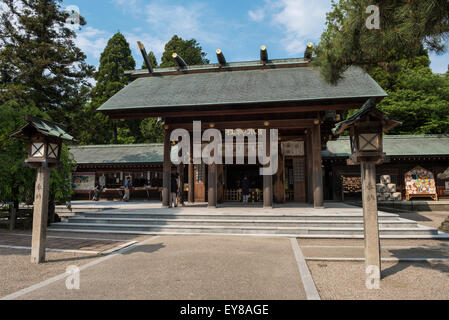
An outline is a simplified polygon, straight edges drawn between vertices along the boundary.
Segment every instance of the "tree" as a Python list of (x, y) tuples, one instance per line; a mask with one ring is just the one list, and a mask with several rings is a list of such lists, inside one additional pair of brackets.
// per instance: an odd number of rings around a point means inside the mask
[[(28, 142), (20, 139), (11, 138), (10, 134), (26, 123), (23, 117), (27, 114), (43, 118), (49, 120), (49, 117), (35, 106), (20, 108), (13, 102), (0, 106), (0, 205), (7, 205), (12, 202), (17, 211), (21, 201), (29, 204), (33, 203), (36, 176), (36, 170), (31, 168), (24, 167), (24, 161), (27, 155), (28, 146)], [(56, 169), (52, 169), (50, 179), (49, 211), (50, 221), (53, 216), (55, 202), (60, 202), (64, 203), (70, 199), (73, 193), (72, 187), (71, 174), (74, 170), (75, 163), (72, 156), (68, 151), (67, 146), (63, 144), (61, 155), (61, 167)]]
[[(22, 167), (27, 153), (27, 145), (24, 141), (10, 138), (10, 134), (24, 123), (24, 115), (28, 114), (66, 124), (69, 132), (75, 135), (79, 127), (75, 120), (86, 103), (90, 89), (89, 80), (93, 74), (93, 67), (86, 64), (86, 55), (74, 44), (75, 32), (65, 21), (70, 15), (63, 11), (59, 0), (3, 0), (0, 15), (0, 203), (13, 202), (16, 209), (21, 201), (32, 203), (34, 195), (35, 170)], [(64, 146), (62, 157), (63, 167), (53, 171), (51, 181), (52, 190), (50, 196), (50, 203), (69, 199), (72, 191), (69, 173), (73, 170), (73, 164)], [(80, 16), (80, 26), (85, 25), (85, 20)]]
[(141, 123), (140, 127), (142, 135), (144, 139), (144, 142), (149, 143), (159, 143), (163, 142), (164, 137), (164, 133), (162, 125), (162, 123), (160, 120), (159, 122), (157, 118), (145, 118)]
[[(72, 120), (87, 101), (90, 84), (88, 82), (93, 73), (93, 67), (86, 64), (86, 55), (73, 43), (76, 35), (74, 30), (68, 27), (66, 20), (70, 14), (63, 11), (60, 0), (3, 0), (3, 10), (0, 15), (0, 105), (13, 101), (18, 109), (32, 104), (50, 116), (53, 121), (65, 123), (69, 126), (69, 131), (75, 132), (78, 127)], [(79, 25), (86, 25), (84, 20), (81, 16)]]
[(128, 83), (128, 80), (123, 71), (132, 70), (135, 68), (135, 61), (132, 56), (129, 44), (123, 34), (117, 31), (109, 40), (104, 50), (101, 55), (99, 68), (95, 75), (96, 84), (91, 93), (92, 101), (84, 110), (82, 117), (85, 121), (82, 131), (80, 135), (80, 140), (82, 144), (96, 144), (123, 143), (124, 140), (118, 136), (119, 132), (125, 132), (140, 135), (138, 128), (141, 121), (135, 120), (120, 123), (116, 120), (112, 120), (107, 116), (97, 111), (98, 108)]
[(165, 50), (162, 56), (161, 61), (161, 67), (172, 67), (177, 65), (172, 56), (173, 53), (176, 53), (183, 58), (184, 61), (189, 65), (196, 65), (209, 64), (209, 60), (205, 58), (207, 54), (202, 51), (202, 48), (199, 44), (195, 39), (188, 40), (184, 40), (176, 35), (174, 35), (170, 41), (165, 45)]
[[(153, 68), (156, 68), (158, 65), (158, 63), (155, 55), (153, 51), (150, 51), (148, 54), (148, 58), (150, 63)], [(145, 69), (148, 67), (145, 64), (145, 62), (143, 62), (141, 69)]]
[[(316, 64), (320, 66), (323, 77), (329, 82), (334, 83), (340, 79), (343, 72), (351, 65), (365, 66), (370, 65), (372, 66), (389, 61), (392, 55), (404, 56), (411, 58), (420, 54), (423, 44), (428, 49), (434, 52), (441, 53), (446, 49), (445, 43), (449, 35), (449, 1), (445, 0), (411, 1), (381, 0), (341, 0), (332, 2), (333, 10), (327, 14), (326, 24), (327, 28), (321, 37), (320, 44), (316, 47), (317, 59)], [(376, 11), (367, 10), (369, 6), (374, 4), (379, 10), (379, 26), (367, 27)]]
[[(384, 98), (377, 107), (384, 112), (391, 118), (403, 122), (402, 126), (393, 129), (389, 134), (445, 134), (449, 133), (449, 77), (447, 74), (441, 75), (432, 73), (429, 59), (427, 65), (418, 64), (412, 65), (403, 60), (393, 86), (388, 91), (388, 97)], [(421, 56), (419, 60), (423, 61)]]

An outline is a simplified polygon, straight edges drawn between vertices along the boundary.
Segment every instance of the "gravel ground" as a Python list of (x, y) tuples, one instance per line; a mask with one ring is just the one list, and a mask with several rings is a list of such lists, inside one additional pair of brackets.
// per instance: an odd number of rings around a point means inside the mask
[(54, 252), (47, 252), (46, 255), (47, 262), (42, 264), (37, 265), (30, 263), (30, 251), (26, 250), (8, 249), (0, 248), (0, 278), (0, 298), (32, 285), (65, 272), (68, 265), (75, 265), (79, 266), (99, 257), (97, 255), (72, 253)]
[(305, 299), (305, 294), (289, 239), (274, 238), (230, 237), (161, 236), (148, 243), (142, 244), (127, 252), (116, 256), (106, 261), (81, 271), (80, 277), (81, 281), (79, 290), (67, 290), (64, 281), (59, 281), (18, 298), (21, 299), (141, 299), (227, 299)]
[[(0, 298), (7, 295), (65, 272), (68, 265), (73, 265), (80, 266), (100, 257), (96, 254), (74, 253), (46, 251), (46, 262), (42, 264), (37, 265), (30, 263), (30, 250), (4, 248), (0, 248), (0, 283)], [(138, 241), (149, 237), (147, 236), (126, 235), (118, 234), (75, 233), (74, 233), (48, 232), (48, 247), (63, 249), (93, 250), (106, 249), (117, 246), (127, 241), (133, 240)], [(4, 242), (0, 241), (0, 245), (30, 246), (31, 236), (31, 231), (19, 231), (13, 232), (2, 230), (0, 233), (0, 240), (4, 238)], [(111, 239), (117, 241), (110, 241), (105, 244), (103, 241), (83, 240), (86, 239)], [(18, 239), (14, 244), (10, 239)], [(66, 239), (68, 238), (82, 238), (80, 239)], [(98, 246), (94, 245), (98, 242)]]
[(352, 262), (330, 262), (308, 261), (308, 265), (320, 295), (322, 299), (337, 300), (347, 299), (368, 300), (374, 299), (385, 300), (394, 300), (398, 299), (405, 300), (426, 299), (449, 300), (449, 263), (445, 262), (427, 263), (408, 263), (404, 262), (396, 263), (383, 263), (382, 268), (382, 278), (379, 290), (368, 290), (365, 286), (365, 282), (364, 263)]

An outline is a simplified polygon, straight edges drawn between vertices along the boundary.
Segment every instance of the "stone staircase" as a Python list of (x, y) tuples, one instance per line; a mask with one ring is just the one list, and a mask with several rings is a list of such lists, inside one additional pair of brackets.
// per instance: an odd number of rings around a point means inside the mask
[[(191, 235), (245, 235), (324, 238), (363, 238), (363, 219), (361, 209), (352, 207), (338, 210), (303, 208), (281, 208), (273, 209), (251, 208), (219, 208), (215, 209), (182, 207), (167, 209), (157, 208), (138, 210), (108, 209), (97, 211), (76, 212), (73, 216), (66, 217), (64, 222), (52, 224), (48, 230), (73, 232), (118, 233), (134, 234)], [(434, 238), (445, 237), (438, 230), (418, 225), (415, 221), (404, 219), (395, 214), (380, 212), (379, 217), (380, 234), (382, 238)]]

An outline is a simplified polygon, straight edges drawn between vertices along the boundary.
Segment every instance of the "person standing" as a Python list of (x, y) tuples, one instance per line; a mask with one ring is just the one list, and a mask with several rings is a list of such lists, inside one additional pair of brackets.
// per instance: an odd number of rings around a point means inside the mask
[(177, 177), (178, 178), (177, 174), (175, 175), (171, 175), (171, 191), (170, 202), (170, 206), (175, 207), (177, 207), (177, 203), (178, 185)]
[(97, 181), (95, 184), (94, 190), (93, 188), (94, 195), (92, 200), (94, 201), (98, 201), (99, 199), (100, 186)]
[(244, 177), (244, 178), (241, 183), (242, 190), (243, 202), (244, 204), (248, 204), (249, 186), (249, 180), (246, 174)]
[(132, 186), (130, 181), (130, 177), (127, 177), (125, 181), (124, 189), (125, 189), (123, 200), (124, 201), (128, 202), (130, 197), (130, 190), (131, 186)]

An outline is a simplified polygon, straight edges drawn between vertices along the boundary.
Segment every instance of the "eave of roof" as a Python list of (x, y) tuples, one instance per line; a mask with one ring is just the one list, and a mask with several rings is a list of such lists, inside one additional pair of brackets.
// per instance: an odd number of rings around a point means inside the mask
[[(387, 156), (449, 156), (449, 135), (383, 135), (383, 149)], [(323, 159), (324, 158), (347, 157), (351, 155), (349, 136), (340, 136), (337, 140), (327, 142), (327, 149), (322, 152)]]

